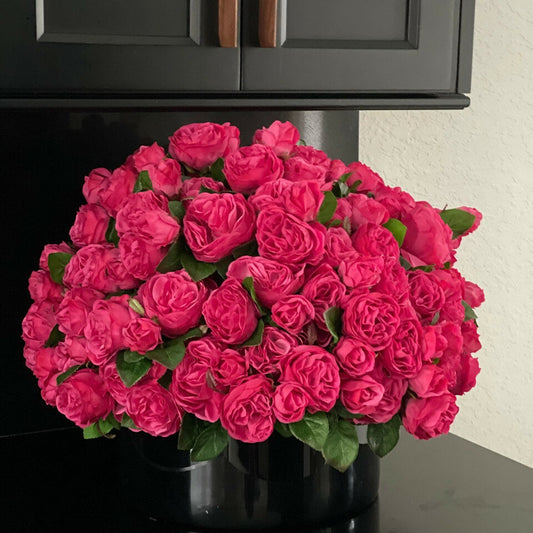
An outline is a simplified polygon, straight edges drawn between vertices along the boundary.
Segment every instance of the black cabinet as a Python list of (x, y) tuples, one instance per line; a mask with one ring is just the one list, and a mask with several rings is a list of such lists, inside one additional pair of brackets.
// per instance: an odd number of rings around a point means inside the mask
[[(357, 102), (364, 104), (359, 108), (374, 107), (464, 107), (469, 101), (462, 93), (469, 92), (475, 0), (219, 0), (63, 0), (3, 0), (0, 21), (0, 92), (5, 106), (25, 98), (112, 98), (117, 106), (121, 98), (130, 99), (130, 106), (153, 105), (154, 98), (162, 99), (172, 106), (197, 107), (276, 106), (289, 107), (310, 105), (310, 100), (322, 101), (323, 107), (340, 107)], [(218, 8), (225, 2), (237, 4), (236, 47), (220, 47), (219, 32), (223, 27)], [(273, 47), (261, 47), (259, 40), (265, 25), (270, 28)], [(265, 5), (271, 8), (266, 22)]]

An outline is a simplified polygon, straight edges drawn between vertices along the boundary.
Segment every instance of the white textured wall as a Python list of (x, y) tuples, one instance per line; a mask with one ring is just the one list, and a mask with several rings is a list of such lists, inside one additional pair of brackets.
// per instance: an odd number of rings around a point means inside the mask
[(437, 206), (474, 206), (483, 212), (484, 219), (479, 230), (464, 240), (458, 255), (458, 268), (466, 278), (476, 282), (484, 288), (487, 301), (478, 311), (482, 348), (478, 354), (482, 370), (476, 387), (459, 400), (460, 410), (451, 432), (532, 467), (533, 465), (533, 0), (476, 0), (475, 44), (471, 107), (463, 111), (378, 111), (361, 113), (360, 158), (380, 173), (389, 184), (401, 186), (418, 199), (426, 200)]

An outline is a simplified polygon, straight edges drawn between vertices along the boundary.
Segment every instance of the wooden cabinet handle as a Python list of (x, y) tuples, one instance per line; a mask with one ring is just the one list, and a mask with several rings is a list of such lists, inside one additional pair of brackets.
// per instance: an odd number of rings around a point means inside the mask
[(219, 0), (218, 5), (218, 30), (220, 46), (223, 47), (233, 48), (237, 47), (238, 10), (238, 0)]
[(277, 25), (277, 0), (259, 0), (259, 39), (260, 47), (268, 48), (272, 48), (276, 47)]

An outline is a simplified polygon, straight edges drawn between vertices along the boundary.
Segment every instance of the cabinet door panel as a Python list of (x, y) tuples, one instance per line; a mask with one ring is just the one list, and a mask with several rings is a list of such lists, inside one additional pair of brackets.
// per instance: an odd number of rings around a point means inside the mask
[(9, 6), (0, 20), (0, 55), (1, 89), (9, 94), (35, 92), (42, 94), (59, 93), (172, 93), (182, 91), (210, 91), (239, 90), (239, 50), (219, 48), (217, 32), (217, 3), (210, 0), (79, 0), (6, 0)]
[(403, 92), (455, 92), (457, 72), (457, 48), (461, 0), (283, 0), (278, 1), (278, 46), (274, 48), (259, 48), (253, 23), (257, 18), (257, 2), (245, 3), (245, 20), (253, 22), (245, 33), (245, 46), (243, 52), (243, 89), (250, 91), (298, 91)]

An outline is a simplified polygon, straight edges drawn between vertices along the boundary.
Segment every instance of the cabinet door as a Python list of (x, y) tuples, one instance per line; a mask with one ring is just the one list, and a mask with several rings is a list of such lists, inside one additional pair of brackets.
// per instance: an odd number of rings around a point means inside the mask
[(244, 21), (252, 23), (245, 31), (243, 57), (243, 89), (247, 91), (305, 91), (309, 92), (334, 91), (397, 93), (436, 92), (456, 92), (459, 31), (462, 0), (278, 0), (277, 17), (277, 48), (260, 48), (258, 41), (259, 2), (244, 2)]
[(0, 23), (0, 91), (9, 95), (85, 94), (112, 93), (116, 94), (171, 93), (182, 91), (222, 91), (239, 89), (240, 52), (238, 48), (221, 48), (218, 43), (218, 3), (211, 0), (39, 0), (2, 0)]

